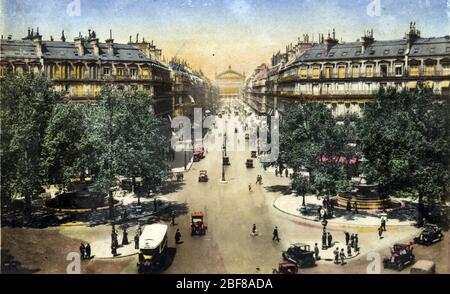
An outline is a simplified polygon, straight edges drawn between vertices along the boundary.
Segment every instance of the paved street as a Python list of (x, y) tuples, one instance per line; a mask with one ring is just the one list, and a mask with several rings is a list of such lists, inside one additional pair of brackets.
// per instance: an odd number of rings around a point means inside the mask
[[(320, 244), (322, 229), (320, 223), (296, 217), (280, 211), (273, 206), (275, 200), (287, 189), (288, 179), (284, 177), (276, 177), (272, 171), (264, 171), (256, 159), (254, 169), (246, 169), (245, 162), (250, 156), (250, 150), (235, 151), (228, 149), (231, 166), (226, 167), (226, 183), (221, 183), (221, 150), (216, 150), (206, 143), (208, 151), (205, 159), (192, 165), (191, 169), (185, 174), (183, 186), (178, 190), (164, 196), (170, 201), (178, 203), (175, 207), (187, 206), (187, 211), (177, 211), (176, 226), (169, 229), (169, 249), (170, 262), (163, 272), (181, 274), (186, 273), (269, 273), (282, 261), (280, 253), (292, 243), (301, 242), (313, 246), (316, 242)], [(2, 228), (2, 246), (26, 268), (38, 270), (43, 273), (64, 272), (68, 263), (64, 254), (71, 251), (77, 251), (80, 242), (103, 242), (108, 248), (110, 228), (109, 224), (90, 227), (82, 226), (49, 228), (37, 230), (14, 228)], [(302, 270), (302, 273), (365, 273), (369, 263), (366, 259), (368, 252), (380, 252), (383, 257), (389, 253), (389, 246), (398, 241), (407, 242), (419, 231), (415, 228), (410, 226), (389, 227), (384, 238), (380, 241), (375, 226), (348, 226), (344, 224), (335, 224), (328, 227), (335, 240), (334, 247), (341, 247), (344, 242), (344, 229), (359, 235), (361, 254), (349, 260), (345, 266), (335, 265), (330, 260), (332, 256), (331, 249), (320, 254), (323, 258), (316, 267)], [(137, 255), (113, 259), (95, 259), (82, 262), (82, 273), (137, 273), (136, 265)], [(421, 247), (416, 250), (418, 257), (432, 258), (438, 265), (438, 272), (448, 272), (447, 266), (448, 256), (446, 241), (428, 248)], [(190, 213), (196, 211), (205, 211), (208, 230), (205, 236), (190, 237)], [(240, 136), (243, 140), (242, 129), (235, 135), (234, 128), (238, 120), (235, 116), (228, 120), (228, 136)], [(209, 137), (223, 138), (217, 134), (223, 132), (225, 118), (217, 122), (217, 127)], [(205, 183), (198, 182), (199, 170), (208, 170), (209, 182)], [(181, 231), (183, 244), (176, 245), (173, 238), (176, 227)], [(272, 241), (272, 231), (276, 225), (279, 229), (281, 242)], [(263, 185), (255, 185), (257, 174), (263, 175)], [(129, 239), (132, 240), (136, 227), (134, 222), (129, 230)], [(253, 223), (257, 226), (258, 236), (251, 236), (251, 230)], [(253, 191), (247, 190), (250, 183)], [(160, 220), (168, 223), (167, 217)]]

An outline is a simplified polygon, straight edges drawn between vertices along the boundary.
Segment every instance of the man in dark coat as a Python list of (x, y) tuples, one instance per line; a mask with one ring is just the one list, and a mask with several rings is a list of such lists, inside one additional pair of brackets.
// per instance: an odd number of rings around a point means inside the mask
[(85, 258), (85, 246), (82, 242), (80, 246), (80, 248), (79, 246), (81, 260), (84, 260)]
[(339, 249), (337, 246), (336, 248), (333, 252), (335, 258), (334, 259), (334, 263), (337, 264), (339, 263)]
[(355, 213), (357, 214), (358, 212), (358, 206), (356, 200), (353, 204), (354, 212)]
[(178, 228), (175, 235), (175, 240), (176, 244), (180, 244), (181, 236), (181, 234)]
[(91, 259), (91, 248), (89, 243), (88, 243), (85, 248), (86, 256), (87, 259)]
[(171, 216), (171, 223), (174, 227), (175, 225), (175, 212), (172, 211)]
[(351, 203), (349, 199), (347, 202), (346, 209), (348, 212), (351, 212)]
[(126, 230), (126, 228), (124, 228), (123, 231), (122, 245), (128, 245), (129, 243), (128, 238), (128, 234)]
[(349, 232), (345, 231), (345, 235), (346, 245), (348, 245), (350, 241), (350, 236)]
[(354, 247), (355, 235), (356, 234), (352, 234), (350, 239), (351, 247)]
[(381, 225), (378, 229), (379, 240), (380, 239), (384, 238), (382, 237), (383, 229)]
[(341, 249), (341, 251), (339, 255), (339, 256), (341, 260), (341, 265), (344, 265), (345, 264), (345, 260), (346, 256), (345, 257), (344, 249)]
[(273, 234), (273, 236), (272, 240), (276, 240), (278, 242), (280, 241), (278, 233), (278, 229), (277, 225), (274, 229)]
[(325, 231), (324, 231), (322, 235), (322, 250), (326, 250), (328, 248), (327, 245), (327, 235)]
[(329, 231), (327, 237), (328, 243), (328, 247), (331, 247), (332, 245), (332, 236), (330, 232)]
[(347, 246), (347, 256), (350, 256), (348, 257), (352, 256), (352, 250), (351, 250), (352, 248), (349, 243)]
[(135, 245), (135, 249), (139, 249), (139, 237), (140, 239), (139, 233), (136, 233), (134, 239)]
[(315, 243), (314, 249), (315, 259), (318, 260), (320, 259), (319, 254), (319, 249), (317, 243)]
[(354, 241), (354, 249), (355, 251), (359, 251), (358, 242), (358, 236), (359, 235), (355, 234)]

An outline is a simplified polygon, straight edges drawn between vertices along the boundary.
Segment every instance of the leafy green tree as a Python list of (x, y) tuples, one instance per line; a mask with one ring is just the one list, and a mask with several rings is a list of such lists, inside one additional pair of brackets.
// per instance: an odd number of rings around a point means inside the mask
[(87, 120), (88, 108), (93, 106), (86, 104), (59, 104), (54, 108), (52, 116), (47, 127), (44, 142), (44, 151), (43, 158), (46, 170), (47, 180), (49, 184), (56, 184), (65, 187), (71, 178), (78, 177), (83, 181), (87, 170), (91, 171), (95, 168), (96, 158), (95, 150), (89, 139)]
[(379, 182), (381, 193), (388, 195), (413, 195), (419, 198), (419, 222), (422, 218), (423, 211), (421, 209), (425, 197), (432, 203), (437, 197), (443, 197), (447, 192), (449, 180), (449, 137), (448, 98), (441, 100), (436, 100), (427, 92), (422, 90), (412, 93), (405, 91), (399, 93), (392, 89), (378, 93), (377, 98), (366, 105), (363, 117), (359, 125), (359, 137), (361, 141), (360, 147), (367, 161), (364, 167), (366, 173), (370, 178)]
[(350, 152), (346, 146), (347, 142), (344, 128), (337, 124), (330, 111), (324, 104), (303, 104), (287, 111), (281, 122), (280, 131), (280, 162), (286, 163), (288, 167), (293, 168), (294, 172), (294, 181), (299, 175), (299, 171), (306, 170), (310, 176), (310, 182), (311, 188), (315, 189), (319, 194), (334, 194), (336, 191), (336, 182), (346, 179), (346, 175), (341, 164), (332, 160), (325, 162), (321, 161), (323, 156), (330, 158), (343, 156), (350, 157)]
[(31, 217), (31, 203), (32, 197), (38, 195), (42, 188), (44, 172), (41, 159), (43, 143), (46, 129), (54, 108), (57, 103), (61, 101), (61, 96), (52, 90), (50, 82), (40, 76), (30, 75), (20, 77), (8, 76), (2, 79), (0, 88), (1, 106), (0, 112), (1, 128), (1, 191), (3, 199), (10, 199), (16, 196), (25, 197), (24, 214), (28, 221)]

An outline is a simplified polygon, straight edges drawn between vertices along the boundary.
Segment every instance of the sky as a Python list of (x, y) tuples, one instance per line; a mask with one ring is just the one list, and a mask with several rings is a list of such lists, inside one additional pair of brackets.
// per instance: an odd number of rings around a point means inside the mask
[(103, 41), (108, 38), (110, 28), (116, 42), (127, 43), (131, 34), (134, 40), (137, 33), (146, 40), (154, 40), (155, 45), (163, 50), (163, 55), (168, 59), (174, 56), (185, 59), (196, 69), (201, 69), (210, 78), (227, 69), (229, 65), (238, 72), (249, 74), (261, 63), (269, 63), (273, 53), (284, 49), (287, 44), (296, 42), (299, 36), (308, 33), (317, 41), (319, 33), (327, 34), (330, 29), (335, 28), (337, 38), (347, 42), (354, 41), (362, 36), (365, 30), (373, 28), (375, 39), (401, 39), (409, 29), (409, 22), (415, 20), (424, 37), (450, 35), (450, 0), (252, 0), (43, 0), (0, 0), (0, 31), (4, 36), (12, 35), (14, 39), (26, 36), (28, 27), (39, 27), (39, 31), (47, 40), (52, 36), (58, 40), (63, 29), (68, 40), (72, 40), (81, 32), (86, 35), (89, 28), (95, 30), (99, 38)]

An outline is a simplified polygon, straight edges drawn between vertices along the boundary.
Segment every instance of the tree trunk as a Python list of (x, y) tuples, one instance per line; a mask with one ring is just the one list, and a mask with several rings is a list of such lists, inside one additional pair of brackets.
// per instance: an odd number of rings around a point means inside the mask
[(24, 219), (26, 223), (30, 222), (32, 218), (31, 209), (31, 198), (30, 193), (26, 193), (25, 197), (24, 212)]
[(110, 191), (108, 192), (109, 206), (109, 217), (110, 219), (114, 219), (114, 200), (113, 196), (112, 191)]

